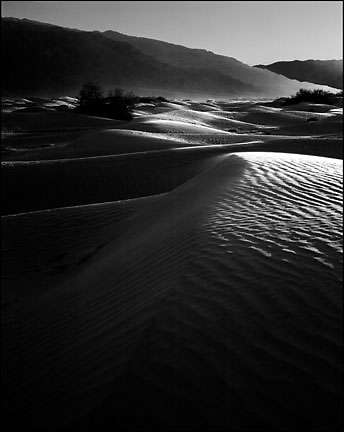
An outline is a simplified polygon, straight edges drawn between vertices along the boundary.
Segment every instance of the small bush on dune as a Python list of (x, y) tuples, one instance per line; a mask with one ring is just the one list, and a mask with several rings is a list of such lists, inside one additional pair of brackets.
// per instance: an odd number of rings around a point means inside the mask
[(137, 96), (130, 92), (126, 93), (121, 89), (115, 89), (114, 91), (110, 91), (107, 97), (103, 101), (105, 112), (109, 113), (109, 115), (113, 114), (117, 116), (113, 118), (124, 120), (132, 120), (133, 117), (132, 112), (135, 104), (138, 100)]
[(90, 82), (83, 85), (80, 91), (79, 100), (79, 106), (80, 110), (89, 110), (94, 109), (102, 102), (103, 98), (103, 94), (99, 86), (94, 83)]
[(126, 93), (121, 89), (119, 88), (109, 91), (107, 96), (104, 96), (101, 87), (95, 83), (89, 82), (82, 86), (79, 96), (79, 102), (76, 111), (84, 114), (107, 117), (122, 120), (132, 120), (133, 116), (132, 112), (136, 103), (155, 103), (168, 102), (168, 100), (161, 96), (150, 96), (140, 97), (131, 92)]
[(103, 92), (97, 84), (89, 82), (83, 85), (80, 92), (79, 103), (77, 109), (77, 111), (84, 114), (108, 117), (110, 118), (122, 120), (130, 120), (133, 118), (132, 111), (134, 105), (137, 99), (137, 97), (131, 93), (125, 94), (122, 89), (115, 89), (114, 91), (110, 91), (107, 97), (103, 97)]

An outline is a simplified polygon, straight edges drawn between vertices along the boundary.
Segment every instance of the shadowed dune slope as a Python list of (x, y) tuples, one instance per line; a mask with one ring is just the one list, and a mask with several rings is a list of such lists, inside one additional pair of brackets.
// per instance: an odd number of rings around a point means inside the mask
[[(286, 154), (252, 152), (219, 156), (217, 162), (184, 184), (108, 227), (104, 245), (64, 280), (57, 279), (37, 290), (26, 300), (8, 300), (3, 311), (5, 388), (7, 393), (7, 413), (14, 424), (28, 422), (38, 430), (98, 430), (108, 421), (121, 429), (138, 430), (147, 423), (155, 430), (198, 430), (203, 427), (213, 430), (293, 430), (299, 427), (315, 430), (339, 430), (341, 424), (340, 407), (341, 382), (342, 214), (342, 162), (334, 159)], [(31, 289), (29, 280), (19, 282), (17, 291)], [(69, 230), (61, 234), (61, 244), (68, 243)]]
[(64, 131), (80, 129), (81, 130), (86, 130), (92, 128), (97, 128), (114, 127), (121, 123), (119, 120), (109, 119), (101, 117), (91, 116), (76, 113), (66, 112), (58, 112), (54, 111), (50, 112), (17, 112), (3, 113), (3, 122), (6, 129), (21, 132), (27, 132), (25, 131), (40, 133), (64, 130)]
[(163, 193), (171, 190), (218, 161), (216, 154), (226, 152), (225, 148), (213, 146), (201, 147), (174, 148), (166, 150), (81, 158), (50, 160), (2, 162), (2, 191), (4, 199), (2, 214), (14, 214), (54, 208), (122, 200)]
[[(196, 131), (187, 132), (155, 133), (140, 131), (118, 130), (108, 130), (89, 133), (63, 147), (57, 147), (47, 150), (28, 150), (23, 153), (23, 161), (17, 155), (11, 160), (2, 162), (2, 185), (3, 201), (2, 214), (12, 214), (63, 207), (130, 199), (167, 192), (201, 172), (217, 161), (216, 154), (244, 151), (269, 151), (297, 153), (342, 158), (342, 141), (338, 136), (330, 137), (263, 135), (267, 132), (233, 133), (220, 131), (201, 133), (195, 125)], [(103, 152), (107, 154), (96, 156), (89, 155)], [(35, 155), (40, 156), (42, 160), (35, 160)], [(62, 159), (49, 158), (62, 155)]]
[[(124, 220), (138, 211), (150, 206), (153, 201), (159, 199), (161, 195), (156, 195), (148, 197), (96, 204), (59, 208), (25, 213), (3, 217), (1, 226), (3, 259), (1, 263), (2, 278), (7, 289), (3, 294), (3, 301), (7, 303), (8, 299), (25, 298), (59, 280), (63, 280), (68, 274), (78, 270), (80, 265), (84, 263), (110, 241), (114, 240), (121, 234), (113, 229), (114, 225), (120, 226)], [(22, 290), (22, 284), (31, 287), (26, 290)]]
[(52, 160), (112, 155), (148, 151), (161, 150), (170, 148), (185, 147), (186, 143), (180, 138), (178, 139), (172, 136), (138, 131), (115, 129), (105, 129), (103, 130), (89, 131), (76, 138), (66, 142), (52, 145), (48, 147), (30, 148), (30, 144), (26, 142), (26, 147), (17, 143), (11, 144), (10, 148), (17, 150), (4, 155), (4, 162), (8, 158), (12, 161), (17, 161)]

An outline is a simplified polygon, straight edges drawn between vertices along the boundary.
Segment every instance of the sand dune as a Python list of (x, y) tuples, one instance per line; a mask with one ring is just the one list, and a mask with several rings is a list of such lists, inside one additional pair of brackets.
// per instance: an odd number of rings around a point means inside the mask
[[(266, 151), (283, 152), (340, 158), (343, 159), (343, 142), (342, 137), (335, 135), (323, 135), (319, 136), (305, 135), (280, 135), (281, 130), (277, 130), (276, 133), (264, 131), (256, 131), (220, 134), (174, 134), (175, 137), (181, 139), (188, 144), (197, 145), (229, 145), (228, 150), (237, 151)], [(245, 144), (251, 141), (256, 141), (256, 145), (249, 148)]]
[[(11, 290), (31, 294), (25, 301), (7, 295), (3, 316), (5, 385), (9, 414), (13, 423), (29, 421), (38, 431), (66, 427), (96, 430), (108, 419), (115, 426), (139, 431), (142, 424), (150, 424), (152, 428), (199, 430), (203, 425), (209, 429), (292, 430), (298, 427), (335, 431), (340, 423), (341, 343), (342, 162), (335, 159), (286, 154), (252, 152), (218, 156), (217, 161), (182, 185), (142, 206), (133, 204), (132, 211), (119, 213), (95, 242), (95, 229), (80, 242), (94, 246), (85, 262), (81, 260), (71, 273), (52, 272), (48, 284), (38, 287), (27, 278), (12, 279)], [(110, 216), (106, 205), (85, 217), (77, 211), (56, 213), (51, 220), (59, 221), (60, 249), (80, 248), (70, 240), (81, 216), (84, 222), (83, 237), (87, 235), (87, 225), (101, 219), (101, 211)], [(28, 220), (45, 221), (47, 251), (55, 248), (56, 240), (49, 241), (49, 217), (33, 215), (17, 216)], [(28, 237), (33, 244), (41, 234), (35, 228)], [(29, 241), (22, 245), (22, 255), (30, 254)], [(15, 228), (16, 219), (8, 216), (7, 222)], [(12, 238), (7, 236), (6, 244), (10, 249)], [(49, 272), (45, 262), (41, 272)]]
[[(6, 404), (5, 411), (13, 426), (25, 430), (26, 424), (39, 431), (103, 430), (106, 420), (117, 430), (140, 431), (145, 424), (153, 430), (297, 430), (340, 430), (342, 281), (342, 144), (342, 110), (329, 106), (310, 104), (275, 108), (266, 101), (161, 101), (136, 105), (134, 121), (122, 122), (57, 111), (76, 100), (65, 97), (54, 100), (4, 100), (6, 110), (22, 109), (4, 115), (3, 154), (2, 281), (3, 370)], [(45, 112), (27, 112), (51, 103)]]
[[(6, 201), (4, 215), (64, 206), (81, 205), (133, 198), (169, 191), (202, 170), (207, 156), (197, 150), (194, 160), (190, 153), (178, 154), (174, 149), (190, 146), (204, 146), (223, 145), (232, 146), (221, 151), (272, 151), (342, 157), (342, 114), (330, 110), (318, 112), (304, 111), (312, 108), (308, 105), (291, 110), (266, 106), (261, 103), (245, 101), (194, 103), (190, 101), (176, 109), (177, 102), (158, 102), (142, 104), (151, 111), (128, 122), (94, 118), (66, 112), (30, 113), (5, 116), (9, 131), (4, 134), (3, 149), (4, 194)], [(21, 125), (21, 132), (13, 132), (10, 127), (17, 123)], [(124, 159), (117, 155), (132, 154)], [(168, 151), (159, 155), (155, 152)], [(217, 106), (217, 112), (210, 109)], [(256, 142), (256, 147), (252, 147), (252, 142)]]
[[(342, 108), (335, 108), (331, 105), (303, 103), (282, 108), (269, 106), (269, 102), (240, 100), (227, 102), (221, 101), (198, 102), (174, 100), (170, 102), (162, 101), (136, 104), (134, 121), (128, 122), (79, 115), (68, 112), (23, 112), (23, 110), (47, 109), (48, 100), (39, 100), (35, 97), (30, 100), (12, 100), (6, 98), (1, 102), (21, 108), (21, 112), (9, 113), (4, 115), (5, 128), (3, 134), (4, 160), (18, 160), (49, 159), (63, 157), (65, 152), (71, 158), (74, 151), (76, 157), (113, 154), (114, 148), (127, 147), (129, 153), (134, 149), (140, 151), (139, 139), (149, 147), (149, 135), (144, 136), (138, 132), (135, 140), (133, 131), (161, 134), (165, 134), (164, 139), (171, 139), (174, 134), (181, 141), (181, 134), (198, 134), (200, 138), (199, 143), (213, 135), (230, 133), (290, 136), (342, 136)], [(54, 106), (59, 103), (75, 104), (75, 98), (64, 97), (49, 102)], [(125, 139), (123, 132), (108, 131), (113, 128), (131, 131)], [(157, 148), (157, 134), (151, 141), (152, 150)], [(95, 131), (100, 134), (91, 135)], [(132, 144), (136, 140), (137, 146)], [(35, 148), (39, 151), (34, 154)]]
[(183, 133), (214, 134), (222, 132), (234, 132), (245, 133), (258, 131), (284, 135), (300, 135), (341, 134), (342, 116), (338, 110), (333, 111), (333, 105), (300, 104), (284, 108), (272, 107), (246, 101), (226, 103), (219, 102), (215, 104), (193, 103), (187, 107), (175, 109), (157, 107), (149, 113), (141, 113), (137, 120), (118, 127), (152, 132), (169, 133)]
[[(239, 118), (244, 121), (255, 123), (255, 122), (267, 125), (276, 125), (280, 127), (286, 125), (290, 124), (295, 125), (302, 123), (304, 123), (307, 118), (307, 114), (302, 111), (291, 111), (281, 110), (269, 107), (259, 106), (251, 107), (247, 113), (240, 113)], [(312, 117), (316, 117), (318, 115), (312, 112)], [(318, 114), (319, 117), (322, 114)]]
[(333, 115), (333, 116), (315, 121), (304, 122), (298, 126), (291, 125), (284, 129), (282, 126), (279, 133), (289, 135), (314, 135), (323, 136), (330, 135), (340, 137), (343, 135), (343, 131), (341, 127), (343, 120), (342, 115)]
[(120, 122), (117, 120), (103, 118), (68, 112), (49, 111), (44, 113), (24, 113), (22, 112), (8, 113), (3, 116), (3, 121), (7, 128), (15, 132), (28, 133), (40, 132), (41, 133), (55, 131), (73, 129), (85, 129), (117, 126)]
[(2, 217), (2, 249), (3, 253), (2, 268), (2, 276), (6, 289), (3, 293), (2, 299), (4, 303), (19, 298), (26, 298), (32, 296), (32, 290), (18, 290), (18, 281), (32, 287), (37, 291), (49, 286), (52, 281), (56, 283), (56, 279), (65, 279), (67, 274), (71, 273), (103, 246), (105, 238), (115, 240), (121, 233), (114, 234), (114, 227), (136, 212), (151, 205), (152, 201), (160, 199), (160, 194), (155, 196), (105, 203), (67, 207), (31, 212)]
[[(2, 210), (2, 214), (13, 214), (46, 209), (136, 198), (170, 191), (217, 161), (218, 155), (228, 152), (228, 148), (221, 146), (183, 147), (153, 151), (90, 157), (85, 157), (51, 160), (16, 161), (2, 162), (2, 191), (4, 199)], [(255, 148), (256, 140), (250, 144)]]
[(198, 121), (193, 123), (189, 121), (176, 120), (169, 118), (156, 118), (152, 116), (142, 119), (135, 120), (126, 124), (127, 125), (121, 125), (121, 129), (126, 127), (131, 130), (140, 130), (148, 132), (175, 133), (198, 133), (200, 134), (221, 133), (225, 132), (222, 130), (217, 128), (204, 125)]
[(331, 111), (332, 108), (333, 110), (333, 105), (323, 104), (318, 104), (307, 102), (302, 102), (294, 105), (290, 105), (286, 107), (285, 108), (286, 111), (291, 110), (306, 111), (311, 112), (315, 112), (319, 113), (323, 112), (327, 112)]
[(244, 122), (231, 118), (219, 115), (213, 112), (200, 112), (188, 109), (180, 110), (170, 111), (166, 113), (155, 116), (155, 118), (158, 118), (162, 120), (170, 120), (190, 123), (192, 124), (219, 129), (226, 131), (230, 128), (236, 127), (240, 127), (241, 130), (254, 130), (268, 128), (262, 125)]
[(73, 158), (89, 157), (148, 151), (176, 148), (185, 146), (185, 142), (181, 139), (168, 135), (157, 134), (139, 131), (115, 129), (103, 129), (105, 130), (87, 131), (75, 138), (70, 139), (47, 146), (42, 136), (41, 138), (45, 145), (44, 147), (40, 147), (36, 144), (32, 149), (28, 144), (26, 147), (16, 145), (14, 148), (19, 149), (15, 154), (10, 156), (12, 161), (64, 159)]

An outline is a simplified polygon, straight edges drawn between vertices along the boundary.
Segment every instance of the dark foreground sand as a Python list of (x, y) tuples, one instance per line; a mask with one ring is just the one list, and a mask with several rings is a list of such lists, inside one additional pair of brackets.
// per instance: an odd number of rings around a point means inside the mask
[(104, 422), (110, 422), (113, 430), (247, 430), (339, 430), (341, 426), (342, 368), (342, 160), (285, 153), (243, 152), (234, 154), (217, 154), (204, 159), (202, 169), (171, 191), (150, 198), (29, 213), (3, 217), (5, 269), (3, 284), (3, 378), (6, 404), (5, 410), (14, 430), (104, 430)]

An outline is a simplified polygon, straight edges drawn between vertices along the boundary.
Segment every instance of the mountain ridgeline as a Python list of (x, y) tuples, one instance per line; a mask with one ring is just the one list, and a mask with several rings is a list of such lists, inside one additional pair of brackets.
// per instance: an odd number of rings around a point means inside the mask
[(233, 58), (214, 54), (206, 50), (192, 49), (152, 39), (134, 37), (115, 32), (82, 31), (24, 19), (10, 18), (2, 18), (3, 83), (3, 95), (57, 96), (68, 93), (76, 95), (84, 82), (93, 81), (101, 85), (105, 90), (120, 87), (143, 94), (179, 97), (215, 97), (219, 98), (238, 97), (287, 96), (303, 87), (308, 88), (320, 87), (312, 84), (295, 81), (267, 70), (251, 67)]
[(255, 67), (271, 71), (299, 81), (306, 81), (322, 85), (326, 85), (334, 88), (343, 89), (343, 60), (307, 60), (303, 61), (296, 60), (292, 61), (282, 61), (273, 63), (269, 65), (256, 65)]

